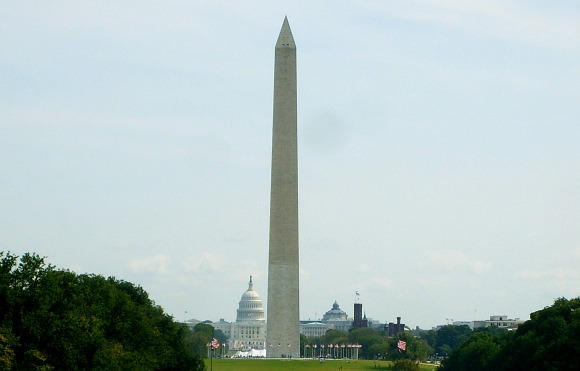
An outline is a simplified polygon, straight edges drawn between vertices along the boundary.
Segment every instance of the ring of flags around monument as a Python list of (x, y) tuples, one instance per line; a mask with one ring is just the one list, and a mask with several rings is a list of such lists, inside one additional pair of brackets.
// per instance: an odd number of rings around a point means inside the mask
[[(332, 343), (326, 346), (329, 348), (362, 348), (362, 345), (358, 344), (347, 344), (349, 345), (342, 344), (338, 345), (340, 344), (333, 345)], [(325, 348), (325, 344), (319, 344), (321, 345), (316, 344), (310, 345), (311, 344), (307, 344), (303, 347), (308, 348), (317, 348), (317, 346), (319, 346), (323, 349)]]
[(354, 354), (353, 353), (356, 349), (356, 358), (358, 358), (358, 350), (363, 346), (359, 344), (320, 344), (314, 343), (316, 344), (305, 344), (304, 346), (305, 356), (308, 357), (310, 352), (310, 357), (328, 357), (326, 356), (334, 357), (349, 358), (353, 358)]
[[(313, 349), (313, 356), (317, 356), (315, 355), (316, 349), (320, 348), (320, 354), (322, 357), (325, 347), (330, 354), (331, 350), (332, 349), (345, 351), (344, 350), (362, 349), (362, 345), (358, 344), (335, 344), (331, 343), (327, 345), (323, 344), (308, 344), (304, 345), (305, 351), (308, 349)], [(210, 345), (212, 349), (219, 349), (220, 345), (219, 341), (214, 337), (211, 342), (207, 344), (209, 348)], [(397, 348), (402, 351), (406, 351), (406, 342), (402, 340), (398, 340)], [(268, 347), (272, 347), (272, 343), (268, 343)], [(260, 344), (260, 349), (264, 345)], [(290, 347), (291, 343), (286, 346)], [(279, 343), (278, 346), (282, 346)], [(225, 348), (225, 343), (223, 345)]]
[[(319, 346), (320, 348), (320, 354), (322, 355), (324, 348), (328, 349), (329, 354), (333, 348), (336, 350), (340, 349), (344, 351), (345, 349), (349, 350), (356, 349), (361, 349), (363, 345), (357, 344), (335, 344), (331, 343), (327, 345), (323, 344), (308, 344), (304, 345), (305, 350), (312, 348), (314, 353)], [(220, 345), (219, 341), (214, 337), (211, 342), (207, 344), (208, 348), (210, 345), (212, 349), (219, 349)], [(402, 340), (398, 340), (397, 348), (402, 351), (406, 351), (406, 342)], [(267, 346), (272, 347), (271, 342)], [(291, 343), (286, 345), (290, 348)], [(264, 345), (260, 344), (260, 349)], [(279, 343), (278, 346), (282, 346)], [(225, 348), (225, 343), (223, 345)], [(316, 356), (315, 354), (312, 356)]]

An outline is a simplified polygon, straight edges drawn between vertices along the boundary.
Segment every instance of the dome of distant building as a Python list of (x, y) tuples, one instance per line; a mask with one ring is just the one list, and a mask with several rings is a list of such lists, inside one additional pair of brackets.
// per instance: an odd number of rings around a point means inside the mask
[(347, 316), (346, 312), (342, 311), (339, 306), (339, 304), (335, 301), (331, 309), (324, 314), (323, 317), (323, 322), (326, 321), (347, 320)]
[(263, 304), (260, 296), (253, 288), (252, 276), (250, 276), (248, 290), (244, 292), (239, 303), (239, 307), (237, 311), (237, 315), (236, 322), (257, 321), (265, 321), (265, 313), (263, 308)]
[(228, 339), (228, 346), (230, 350), (237, 350), (246, 352), (252, 349), (254, 350), (265, 351), (266, 337), (266, 323), (262, 301), (259, 294), (253, 288), (252, 276), (250, 277), (248, 288), (242, 295), (237, 312), (237, 318), (235, 322), (228, 322), (223, 319), (217, 322), (212, 323), (215, 329), (221, 330)]

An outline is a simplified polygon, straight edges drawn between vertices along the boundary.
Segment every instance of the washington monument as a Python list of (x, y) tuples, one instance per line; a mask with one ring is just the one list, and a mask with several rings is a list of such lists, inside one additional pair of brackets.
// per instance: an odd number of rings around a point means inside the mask
[(298, 227), (298, 175), (297, 152), (297, 89), (296, 66), (296, 47), (287, 18), (285, 18), (275, 47), (273, 118), (270, 218), (267, 316), (267, 356), (274, 358), (287, 357), (300, 358), (299, 312), (299, 250)]

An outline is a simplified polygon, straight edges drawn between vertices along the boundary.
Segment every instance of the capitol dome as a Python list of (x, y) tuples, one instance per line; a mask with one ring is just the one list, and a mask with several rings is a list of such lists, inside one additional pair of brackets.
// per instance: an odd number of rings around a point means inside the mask
[(237, 311), (237, 315), (236, 322), (257, 321), (265, 322), (265, 317), (262, 300), (261, 300), (260, 296), (253, 288), (252, 276), (250, 276), (248, 291), (244, 292), (239, 303), (239, 307)]

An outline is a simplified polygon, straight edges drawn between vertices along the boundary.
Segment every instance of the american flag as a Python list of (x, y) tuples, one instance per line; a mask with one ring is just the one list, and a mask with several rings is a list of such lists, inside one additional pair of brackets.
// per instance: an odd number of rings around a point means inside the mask
[(405, 351), (406, 349), (406, 342), (402, 340), (399, 340), (397, 346), (399, 349)]
[(219, 348), (219, 343), (217, 339), (215, 338), (214, 337), (211, 343), (212, 348), (215, 349)]

